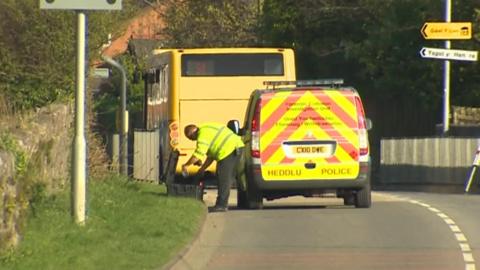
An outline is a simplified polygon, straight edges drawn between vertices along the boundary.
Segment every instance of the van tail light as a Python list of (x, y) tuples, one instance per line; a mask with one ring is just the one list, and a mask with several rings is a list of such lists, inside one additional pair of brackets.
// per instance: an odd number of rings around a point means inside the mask
[(251, 139), (251, 156), (254, 158), (260, 158), (260, 138), (259, 134), (260, 130), (260, 111), (261, 99), (258, 99), (255, 105), (254, 112), (251, 123), (252, 138)]
[(361, 100), (358, 96), (356, 97), (355, 98), (355, 102), (357, 111), (358, 123), (359, 140), (360, 152), (360, 156), (364, 156), (369, 154), (368, 133), (367, 134), (366, 123), (365, 114), (363, 109), (363, 105)]

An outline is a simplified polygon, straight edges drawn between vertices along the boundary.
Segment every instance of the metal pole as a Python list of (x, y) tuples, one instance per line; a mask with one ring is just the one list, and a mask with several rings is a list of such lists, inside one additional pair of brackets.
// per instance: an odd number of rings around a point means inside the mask
[[(447, 135), (449, 130), (449, 126), (450, 104), (450, 61), (446, 60), (444, 63), (444, 97), (443, 120), (443, 135)], [(445, 22), (451, 22), (451, 12), (452, 14), (451, 0), (446, 0), (445, 15)], [(450, 40), (445, 40), (445, 49), (451, 49), (451, 44)]]
[(128, 175), (128, 159), (127, 155), (128, 149), (128, 113), (126, 107), (126, 73), (124, 68), (117, 62), (110, 58), (106, 56), (101, 57), (109, 64), (116, 68), (120, 71), (122, 75), (120, 100), (121, 106), (120, 121), (119, 142), (120, 146), (119, 157), (120, 169), (120, 173), (124, 175)]
[(73, 171), (72, 176), (72, 214), (76, 223), (84, 226), (86, 215), (86, 150), (85, 127), (85, 52), (86, 20), (86, 16), (84, 12), (78, 10), (77, 15), (77, 47), (76, 70), (76, 81), (75, 104), (75, 132), (72, 165)]
[(465, 189), (465, 193), (468, 193), (470, 189), (472, 181), (473, 181), (473, 178), (475, 174), (475, 172), (477, 168), (477, 166), (475, 165), (473, 165), (470, 173), (467, 182)]
[(477, 147), (477, 148), (472, 166), (472, 168), (467, 181), (465, 188), (465, 193), (468, 193), (470, 189), (476, 170), (480, 164), (479, 165), (480, 159), (480, 142)]

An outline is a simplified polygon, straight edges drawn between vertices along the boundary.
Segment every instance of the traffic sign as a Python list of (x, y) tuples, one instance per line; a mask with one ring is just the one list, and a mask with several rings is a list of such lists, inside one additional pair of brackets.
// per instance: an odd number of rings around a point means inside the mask
[(94, 68), (93, 67), (92, 72), (93, 77), (100, 78), (104, 78), (102, 79), (109, 78), (110, 72), (111, 71), (107, 68)]
[(421, 30), (421, 33), (425, 39), (443, 39), (447, 40), (452, 39), (472, 39), (472, 22), (425, 22)]
[(478, 59), (478, 51), (460, 50), (445, 49), (433, 48), (423, 47), (420, 52), (420, 55), (424, 58), (430, 58), (448, 60), (471, 61), (477, 61)]
[(50, 9), (71, 10), (122, 10), (122, 0), (40, 0), (40, 9)]

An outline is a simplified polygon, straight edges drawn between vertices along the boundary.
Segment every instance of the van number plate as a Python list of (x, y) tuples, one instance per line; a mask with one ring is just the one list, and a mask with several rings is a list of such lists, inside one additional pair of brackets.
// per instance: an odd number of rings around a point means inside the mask
[(284, 142), (282, 146), (285, 153), (287, 157), (292, 158), (298, 158), (302, 157), (311, 158), (325, 158), (330, 157), (334, 154), (335, 150), (335, 143), (333, 142), (304, 143), (300, 142)]
[(294, 146), (293, 149), (292, 148), (294, 154), (304, 154), (309, 153), (316, 154), (323, 154), (327, 152), (327, 146)]

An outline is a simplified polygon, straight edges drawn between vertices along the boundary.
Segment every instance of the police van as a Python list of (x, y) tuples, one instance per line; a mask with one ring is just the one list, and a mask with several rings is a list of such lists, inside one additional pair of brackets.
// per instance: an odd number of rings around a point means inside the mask
[[(336, 196), (342, 198), (345, 205), (354, 205), (358, 208), (367, 208), (371, 206), (370, 157), (368, 131), (371, 127), (371, 121), (366, 118), (360, 96), (354, 88), (343, 86), (343, 80), (339, 79), (325, 80), (282, 82), (265, 82), (266, 89), (253, 91), (250, 97), (243, 128), (238, 130), (245, 142), (245, 152), (238, 170), (238, 206), (242, 208), (262, 208), (263, 198), (270, 200), (284, 197), (302, 195), (306, 197), (317, 196), (327, 193), (335, 192)], [(228, 124), (233, 127), (239, 123), (233, 120)]]

